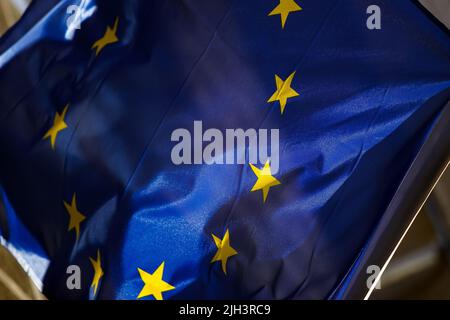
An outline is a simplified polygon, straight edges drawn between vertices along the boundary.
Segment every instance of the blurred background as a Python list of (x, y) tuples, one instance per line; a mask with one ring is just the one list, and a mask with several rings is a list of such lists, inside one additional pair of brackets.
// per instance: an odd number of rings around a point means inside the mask
[[(372, 294), (371, 299), (450, 299), (450, 170), (448, 169), (442, 177), (409, 231), (381, 279), (381, 287)], [(34, 286), (26, 273), (6, 250), (0, 246), (0, 299), (45, 299)], [(30, 0), (0, 0), (0, 36), (6, 32), (8, 28), (16, 22), (29, 4)], [(434, 15), (450, 29), (450, 0), (421, 0), (420, 2)]]

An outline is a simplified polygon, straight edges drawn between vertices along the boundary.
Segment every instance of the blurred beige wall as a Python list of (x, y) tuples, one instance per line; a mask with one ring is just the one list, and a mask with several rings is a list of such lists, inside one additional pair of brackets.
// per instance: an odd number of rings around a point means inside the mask
[[(23, 11), (26, 7), (30, 0), (0, 0), (0, 36), (6, 31), (8, 27), (15, 23), (18, 19)], [(431, 12), (450, 29), (450, 0), (418, 0)], [(373, 1), (376, 3), (376, 0)]]
[(23, 12), (30, 1), (31, 0), (0, 0), (0, 36), (12, 25), (18, 20), (20, 16)]
[[(0, 246), (0, 299), (40, 299), (44, 298), (37, 290), (23, 271), (12, 257), (10, 253)], [(6, 31), (8, 27), (15, 23), (26, 6), (29, 0), (0, 0), (0, 36)], [(450, 28), (450, 0), (419, 0), (424, 5), (444, 23)], [(450, 182), (446, 182), (441, 189), (437, 188), (437, 193), (441, 192), (444, 198), (448, 195), (448, 190)], [(450, 204), (447, 200), (447, 208), (450, 208)], [(391, 0), (394, 1), (406, 1), (404, 0)], [(436, 295), (430, 295), (435, 298)], [(373, 3), (378, 2), (374, 0)], [(447, 181), (450, 181), (449, 177)]]

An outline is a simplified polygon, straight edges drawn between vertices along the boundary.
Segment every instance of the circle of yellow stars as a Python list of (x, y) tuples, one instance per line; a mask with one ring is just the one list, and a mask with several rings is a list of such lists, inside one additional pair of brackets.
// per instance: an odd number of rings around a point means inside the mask
[[(144, 284), (137, 297), (138, 299), (150, 296), (157, 300), (162, 300), (164, 292), (170, 291), (176, 288), (164, 280), (164, 273), (165, 263), (164, 261), (151, 273), (140, 268), (136, 268), (141, 279)], [(275, 82), (276, 90), (267, 101), (267, 103), (279, 102), (281, 116), (284, 112), (289, 98), (299, 97), (299, 93), (291, 86), (296, 72), (294, 71), (284, 80), (279, 76), (275, 74)], [(271, 174), (270, 160), (267, 160), (263, 167), (259, 168), (252, 164), (249, 165), (257, 179), (250, 192), (262, 190), (263, 204), (267, 201), (269, 190), (281, 184), (282, 183)], [(212, 238), (217, 250), (210, 263), (220, 262), (221, 268), (224, 274), (227, 275), (227, 264), (230, 258), (239, 254), (231, 245), (230, 232), (227, 228), (222, 238), (211, 233)], [(81, 224), (87, 218), (79, 209), (77, 203), (77, 196), (74, 192), (70, 203), (63, 200), (63, 204), (69, 216), (68, 232), (75, 230), (76, 241), (79, 241)], [(52, 125), (44, 135), (43, 140), (50, 139), (50, 145), (52, 150), (56, 149), (57, 140), (58, 134), (70, 127), (66, 121), (66, 117), (69, 110), (69, 104), (66, 104), (61, 112), (56, 112)], [(117, 16), (113, 25), (107, 27), (102, 37), (95, 41), (91, 48), (94, 52), (96, 58), (108, 46), (120, 41), (117, 35), (119, 24), (119, 19)], [(281, 28), (284, 29), (290, 14), (303, 10), (294, 0), (278, 0), (279, 4), (271, 11), (269, 12), (268, 16), (272, 16), (279, 15), (281, 20)], [(91, 285), (94, 297), (96, 295), (104, 273), (101, 262), (101, 254), (98, 249), (96, 259), (89, 257), (94, 273)]]

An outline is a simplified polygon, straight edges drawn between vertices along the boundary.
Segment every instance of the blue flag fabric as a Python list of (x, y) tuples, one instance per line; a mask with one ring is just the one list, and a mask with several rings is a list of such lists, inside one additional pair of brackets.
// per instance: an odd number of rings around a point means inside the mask
[[(401, 181), (450, 96), (450, 37), (412, 1), (377, 0), (381, 15), (381, 29), (369, 30), (367, 9), (374, 1), (358, 0), (249, 0), (243, 1), (221, 0), (43, 0), (34, 2), (19, 23), (0, 39), (0, 127), (1, 243), (9, 248), (50, 298), (145, 299), (194, 299), (244, 298), (256, 299), (329, 298), (342, 282), (366, 244)], [(216, 140), (230, 129), (279, 130), (279, 160), (277, 171), (273, 159), (250, 161), (249, 149), (217, 147), (212, 165), (202, 158), (210, 141), (202, 135), (210, 128)], [(188, 160), (180, 164), (172, 159), (179, 140), (173, 139), (177, 128), (190, 133), (192, 139), (178, 156)], [(77, 264), (81, 271), (81, 289), (69, 290), (67, 267)], [(230, 154), (232, 158), (243, 150), (246, 163), (219, 163)], [(276, 152), (276, 147), (264, 145), (266, 151)]]

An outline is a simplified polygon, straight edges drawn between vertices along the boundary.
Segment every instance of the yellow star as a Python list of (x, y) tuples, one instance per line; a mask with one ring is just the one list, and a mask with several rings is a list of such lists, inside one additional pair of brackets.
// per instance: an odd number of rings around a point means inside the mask
[(280, 1), (279, 5), (272, 10), (269, 14), (269, 16), (280, 14), (282, 27), (283, 29), (284, 27), (289, 14), (292, 12), (294, 12), (302, 10), (302, 8), (294, 1), (296, 0), (278, 0)]
[(44, 134), (43, 140), (50, 138), (51, 145), (52, 149), (54, 149), (57, 136), (58, 136), (59, 132), (67, 128), (67, 124), (65, 122), (65, 118), (68, 108), (69, 104), (68, 106), (67, 104), (63, 110), (62, 114), (56, 113), (54, 120), (53, 126), (49, 129), (45, 135)]
[(217, 251), (215, 255), (212, 259), (210, 263), (213, 263), (217, 261), (221, 261), (221, 263), (222, 269), (225, 275), (227, 274), (226, 267), (227, 262), (229, 258), (235, 255), (237, 255), (237, 251), (233, 248), (231, 247), (230, 243), (229, 230), (227, 229), (223, 238), (223, 239), (218, 238), (218, 237), (213, 234), (212, 235), (214, 241), (217, 248)]
[(104, 36), (94, 43), (91, 49), (96, 49), (96, 57), (103, 49), (103, 48), (110, 44), (112, 44), (119, 41), (119, 40), (116, 35), (117, 30), (119, 21), (119, 18), (117, 17), (114, 24), (113, 28), (110, 28), (108, 25), (104, 35)]
[(91, 287), (94, 287), (94, 295), (95, 295), (98, 288), (99, 282), (102, 277), (104, 274), (103, 270), (101, 266), (101, 261), (100, 252), (98, 249), (97, 254), (97, 258), (95, 261), (93, 258), (89, 257), (89, 259), (91, 263), (94, 270), (94, 277), (91, 284)]
[(259, 169), (253, 165), (251, 163), (250, 165), (254, 173), (257, 177), (258, 178), (255, 184), (251, 190), (253, 193), (253, 191), (262, 190), (263, 192), (263, 202), (265, 202), (267, 198), (268, 194), (270, 188), (281, 184), (281, 182), (276, 179), (276, 178), (272, 176), (271, 172), (270, 163), (268, 159), (263, 168), (264, 169)]
[(63, 201), (65, 207), (70, 217), (68, 232), (75, 228), (76, 234), (76, 240), (78, 240), (79, 236), (80, 229), (80, 225), (83, 220), (85, 220), (85, 216), (81, 213), (78, 211), (76, 201), (76, 195), (74, 192), (73, 196), (71, 204), (70, 204), (65, 201)]
[(165, 262), (162, 262), (160, 266), (156, 270), (152, 275), (143, 270), (139, 268), (138, 269), (141, 278), (144, 283), (144, 286), (137, 297), (138, 299), (144, 297), (151, 295), (157, 300), (163, 300), (162, 293), (168, 291), (175, 289), (176, 288), (163, 280), (162, 280), (164, 269)]
[(279, 101), (281, 110), (281, 114), (283, 114), (288, 99), (294, 97), (299, 96), (299, 95), (291, 86), (291, 84), (296, 72), (294, 70), (294, 72), (290, 74), (288, 78), (284, 81), (277, 75), (275, 75), (275, 77), (277, 89), (273, 95), (269, 98), (268, 103)]

